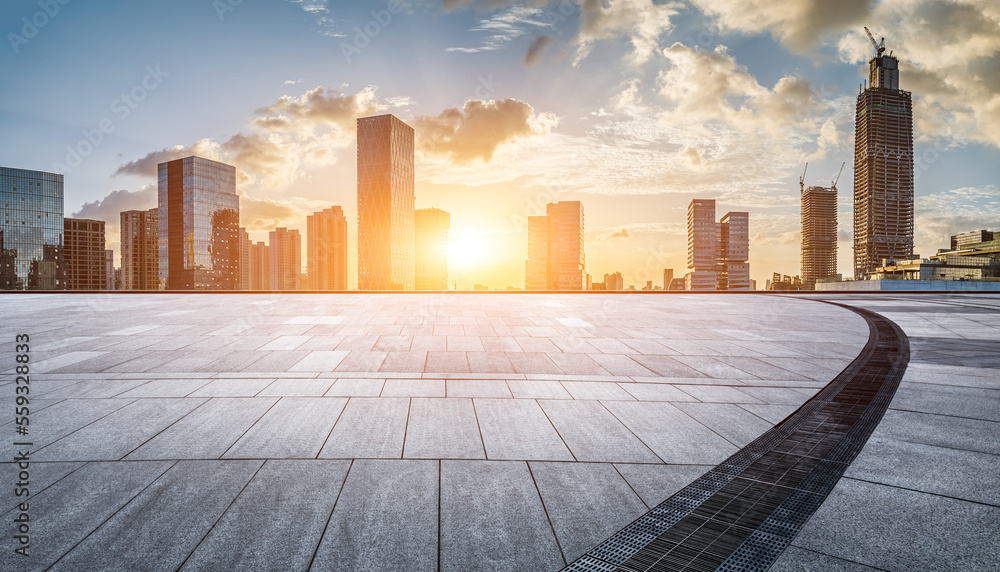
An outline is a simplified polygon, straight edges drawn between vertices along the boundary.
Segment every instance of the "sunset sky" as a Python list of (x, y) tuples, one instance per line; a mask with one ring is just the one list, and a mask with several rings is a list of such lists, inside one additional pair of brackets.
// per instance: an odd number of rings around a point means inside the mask
[(917, 164), (915, 252), (927, 256), (946, 246), (950, 234), (985, 228), (1000, 230), (1000, 6), (993, 0), (952, 1), (776, 0), (585, 0), (509, 2), (504, 0), (418, 0), (383, 2), (244, 0), (180, 0), (173, 2), (18, 0), (1, 4), (3, 89), (0, 93), (0, 165), (65, 173), (66, 215), (107, 220), (109, 247), (118, 251), (118, 212), (156, 207), (156, 163), (191, 154), (226, 161), (240, 169), (241, 221), (258, 241), (277, 225), (305, 230), (305, 215), (339, 203), (349, 221), (349, 284), (357, 286), (355, 118), (392, 112), (417, 130), (416, 204), (452, 213), (451, 279), (460, 287), (523, 285), (527, 216), (543, 213), (545, 202), (581, 200), (586, 216), (586, 269), (596, 280), (620, 270), (627, 284), (661, 283), (663, 267), (684, 274), (686, 205), (694, 198), (715, 198), (719, 216), (729, 211), (750, 211), (750, 266), (760, 289), (773, 272), (799, 274), (799, 177), (809, 161), (807, 184), (829, 185), (841, 164), (839, 272), (852, 275), (851, 234), (854, 104), (872, 49), (862, 27), (868, 25), (901, 60), (901, 87), (913, 92)]

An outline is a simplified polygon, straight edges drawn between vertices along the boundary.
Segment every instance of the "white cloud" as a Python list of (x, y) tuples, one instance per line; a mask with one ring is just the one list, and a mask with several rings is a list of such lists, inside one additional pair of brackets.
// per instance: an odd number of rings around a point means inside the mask
[(519, 5), (515, 5), (486, 19), (479, 20), (478, 24), (469, 30), (469, 32), (485, 33), (485, 37), (478, 46), (470, 47), (448, 47), (445, 51), (456, 51), (466, 53), (473, 53), (498, 50), (518, 38), (534, 30), (552, 28), (553, 24), (545, 19), (546, 12), (541, 9)]
[(659, 49), (659, 40), (662, 35), (673, 28), (671, 17), (677, 14), (684, 5), (678, 2), (656, 3), (652, 0), (610, 0), (606, 3), (602, 0), (581, 0), (581, 24), (579, 32), (575, 39), (577, 50), (574, 64), (578, 64), (589, 55), (596, 41), (620, 37), (628, 37), (633, 47), (632, 59), (636, 63), (644, 63)]

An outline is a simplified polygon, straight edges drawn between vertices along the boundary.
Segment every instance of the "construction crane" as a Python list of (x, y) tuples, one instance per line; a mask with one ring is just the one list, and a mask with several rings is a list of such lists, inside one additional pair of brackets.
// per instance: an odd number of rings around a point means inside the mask
[(805, 166), (803, 173), (800, 177), (800, 192), (804, 192), (804, 182), (806, 174), (808, 167), (808, 163), (806, 163)]
[(885, 50), (885, 39), (886, 38), (882, 37), (880, 42), (876, 42), (875, 38), (868, 28), (864, 26), (864, 29), (868, 37), (876, 51), (876, 56), (880, 58)]
[(842, 173), (843, 169), (847, 162), (843, 162), (841, 167), (836, 177), (832, 182), (832, 189), (835, 190), (838, 188), (836, 186)]

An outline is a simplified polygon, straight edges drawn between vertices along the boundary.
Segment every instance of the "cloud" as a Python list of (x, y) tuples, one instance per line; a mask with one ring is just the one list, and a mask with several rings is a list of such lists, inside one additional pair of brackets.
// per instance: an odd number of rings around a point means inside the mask
[(413, 125), (417, 134), (417, 144), (423, 153), (447, 157), (454, 164), (469, 164), (478, 159), (488, 164), (500, 146), (529, 138), (547, 135), (552, 127), (558, 123), (556, 116), (550, 113), (536, 113), (528, 103), (514, 99), (505, 99), (500, 101), (473, 99), (467, 101), (462, 109), (450, 108), (436, 116), (424, 116), (416, 118)]
[(245, 227), (250, 231), (271, 230), (282, 225), (282, 221), (304, 218), (308, 214), (306, 210), (295, 208), (271, 199), (264, 199), (260, 200), (252, 199), (244, 195), (240, 199), (240, 213), (241, 225)]
[(375, 87), (366, 87), (354, 95), (345, 94), (319, 86), (299, 96), (283, 96), (273, 103), (254, 112), (258, 115), (253, 122), (254, 127), (277, 131), (292, 129), (299, 130), (308, 129), (320, 125), (336, 127), (352, 134), (356, 124), (356, 118), (378, 112), (385, 107), (377, 101)]
[(284, 84), (287, 85), (294, 85), (302, 82), (301, 78), (296, 80), (285, 80)]
[(553, 24), (545, 19), (547, 12), (541, 9), (520, 5), (515, 5), (486, 19), (479, 20), (478, 24), (468, 31), (486, 33), (485, 38), (479, 46), (473, 47), (450, 47), (445, 50), (467, 53), (473, 53), (498, 50), (514, 40), (528, 33), (530, 29), (547, 28), (552, 28)]
[(526, 66), (533, 66), (540, 62), (545, 51), (554, 41), (553, 37), (546, 35), (537, 35), (527, 49), (524, 62)]
[(659, 37), (673, 28), (671, 17), (677, 14), (684, 5), (678, 2), (656, 3), (652, 0), (610, 0), (606, 6), (602, 0), (581, 0), (581, 24), (579, 32), (574, 40), (577, 47), (577, 52), (574, 65), (578, 64), (589, 55), (595, 42), (622, 36), (629, 38), (633, 48), (632, 60), (637, 63), (644, 63), (659, 49)]
[(299, 5), (305, 11), (313, 14), (320, 13), (325, 13), (329, 11), (326, 7), (328, 0), (287, 0), (288, 2)]
[(116, 170), (115, 175), (131, 175), (143, 177), (156, 177), (158, 164), (178, 159), (192, 155), (196, 155), (214, 160), (219, 158), (219, 145), (210, 139), (202, 139), (189, 146), (179, 145), (151, 152), (139, 159), (123, 164)]
[(91, 202), (85, 202), (80, 209), (72, 213), (72, 218), (92, 219), (105, 221), (105, 239), (107, 247), (113, 249), (120, 254), (120, 213), (129, 210), (148, 210), (158, 206), (157, 190), (155, 185), (146, 185), (137, 191), (119, 190), (113, 190), (102, 199)]

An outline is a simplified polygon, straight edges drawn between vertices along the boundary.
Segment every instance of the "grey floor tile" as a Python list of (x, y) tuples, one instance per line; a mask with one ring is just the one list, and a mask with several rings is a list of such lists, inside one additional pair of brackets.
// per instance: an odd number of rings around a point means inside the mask
[(425, 367), (427, 360), (427, 351), (391, 351), (387, 353), (386, 358), (379, 367), (379, 371), (386, 372), (409, 373), (421, 373), (425, 371)]
[(448, 459), (485, 459), (486, 457), (472, 400), (461, 398), (435, 399), (422, 399), (418, 398), (411, 401), (403, 454), (403, 458)]
[(738, 379), (747, 377), (748, 373), (742, 370), (727, 364), (714, 357), (708, 356), (689, 356), (677, 355), (670, 358), (709, 377), (716, 379)]
[[(57, 440), (124, 407), (134, 401), (129, 399), (67, 399), (40, 410), (33, 410), (30, 417), (29, 434), (36, 450)], [(9, 434), (13, 434), (12, 428)]]
[(523, 462), (469, 461), (446, 461), (441, 461), (440, 568), (442, 572), (509, 570), (558, 570), (565, 564), (527, 465)]
[(515, 398), (524, 399), (570, 399), (572, 398), (560, 382), (556, 381), (542, 380), (507, 380), (507, 384)]
[(598, 401), (551, 400), (541, 400), (539, 404), (570, 450), (577, 461), (602, 462), (618, 462), (657, 463), (662, 461)]
[(563, 373), (570, 375), (597, 375), (610, 376), (611, 374), (604, 368), (600, 366), (586, 354), (556, 353), (549, 353), (548, 356)]
[(771, 428), (774, 424), (768, 422), (736, 405), (720, 403), (674, 403), (676, 407), (738, 447), (742, 448)]
[(536, 374), (560, 374), (564, 372), (544, 353), (512, 352), (505, 354), (513, 367), (515, 372), (523, 374), (531, 373)]
[[(86, 464), (82, 462), (50, 462), (46, 463), (32, 462), (30, 466), (29, 491), (30, 495), (37, 497), (41, 492)], [(28, 500), (30, 509), (30, 499), (17, 496), (16, 491), (20, 488), (16, 485), (5, 488), (3, 504), (0, 508), (0, 516), (6, 519), (8, 514), (23, 501)], [(12, 481), (16, 483), (19, 479), (20, 468), (13, 462), (0, 463), (0, 472), (6, 479), (9, 474)], [(10, 460), (18, 454), (18, 446), (10, 446)]]
[(674, 465), (652, 464), (615, 464), (616, 468), (646, 505), (651, 508), (658, 505), (714, 467), (710, 465)]
[(328, 397), (376, 397), (380, 395), (385, 381), (384, 379), (346, 379), (342, 378), (336, 380), (325, 395)]
[(751, 396), (755, 399), (768, 404), (781, 405), (800, 406), (810, 399), (815, 394), (815, 390), (806, 390), (794, 388), (764, 387), (742, 387), (736, 389)]
[(751, 404), (763, 403), (762, 401), (753, 397), (736, 387), (720, 385), (676, 385), (675, 387), (680, 390), (703, 402), (726, 403), (753, 403)]
[(345, 406), (347, 399), (323, 397), (283, 397), (273, 406), (237, 441), (224, 453), (223, 458), (313, 458), (319, 453)]
[(608, 401), (603, 404), (646, 445), (665, 462), (671, 464), (717, 464), (735, 452), (737, 448), (669, 403), (663, 402), (644, 402)]
[(45, 398), (56, 399), (72, 398), (77, 399), (108, 398), (115, 397), (144, 384), (146, 380), (91, 379), (90, 379), (86, 379), (75, 384), (63, 386), (63, 388), (44, 393)]
[(621, 383), (619, 386), (639, 401), (697, 401), (696, 398), (684, 392), (669, 384), (655, 383)]
[(209, 383), (210, 379), (198, 379), (158, 379), (150, 381), (118, 395), (119, 398), (160, 397), (183, 397), (199, 389)]
[(271, 460), (266, 462), (183, 566), (181, 570), (204, 570), (225, 571), (277, 569), (292, 571), (304, 571), (308, 569), (339, 494), (351, 461), (299, 460)]
[(349, 355), (333, 370), (337, 372), (377, 372), (386, 358), (387, 352), (352, 350)]
[(180, 461), (59, 561), (52, 570), (84, 570), (131, 571), (176, 569), (180, 566), (251, 478), (261, 465), (263, 461)]
[(485, 373), (490, 374), (511, 373), (515, 373), (515, 368), (504, 352), (487, 351), (485, 352), (466, 352), (466, 356), (468, 361), (469, 371), (472, 374), (480, 374)]
[(466, 373), (470, 372), (469, 363), (465, 352), (457, 351), (427, 351), (427, 360), (424, 371), (428, 373)]
[(258, 397), (276, 396), (280, 397), (285, 396), (323, 396), (330, 388), (335, 380), (327, 378), (325, 379), (279, 379), (270, 384), (257, 394)]
[(447, 381), (447, 397), (454, 397), (502, 398), (510, 398), (512, 395), (505, 380), (465, 380), (451, 379)]
[(387, 379), (380, 397), (445, 397), (445, 381), (440, 379)]
[(272, 383), (275, 379), (262, 378), (258, 379), (250, 378), (233, 378), (231, 379), (217, 379), (212, 381), (190, 395), (190, 397), (253, 397)]
[(816, 571), (839, 572), (875, 572), (879, 569), (866, 566), (817, 552), (796, 547), (791, 545), (781, 555), (769, 569), (769, 572), (809, 572)]
[(562, 384), (574, 399), (585, 400), (635, 400), (633, 396), (617, 384), (612, 382), (584, 381), (563, 381)]
[(534, 400), (506, 399), (476, 399), (474, 402), (488, 459), (499, 460), (574, 460), (571, 454), (541, 408)]
[(796, 411), (799, 408), (795, 406), (783, 405), (755, 404), (738, 404), (740, 408), (744, 409), (773, 424), (779, 423)]
[(1000, 421), (1000, 390), (960, 387), (902, 382), (899, 387), (890, 405), (891, 409), (930, 413), (994, 421)]
[(410, 402), (409, 398), (384, 398), (351, 398), (319, 456), (323, 458), (401, 458), (402, 454)]
[(178, 421), (145, 443), (127, 456), (127, 460), (183, 459), (209, 459), (218, 458), (224, 453), (278, 400), (274, 397), (266, 398), (213, 398)]
[(530, 466), (535, 482), (565, 559), (570, 562), (581, 556), (646, 512), (646, 506), (611, 464), (599, 463), (547, 463), (531, 462)]
[(644, 356), (640, 354), (625, 355), (619, 354), (585, 354), (611, 375), (622, 376), (653, 376), (662, 373), (662, 371), (657, 371), (647, 365), (647, 361), (656, 362), (663, 360), (670, 360), (665, 356)]
[(438, 549), (439, 465), (437, 461), (403, 460), (355, 460), (352, 465), (316, 554), (313, 569), (323, 570), (408, 571), (434, 571), (438, 569)]

